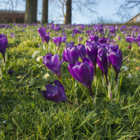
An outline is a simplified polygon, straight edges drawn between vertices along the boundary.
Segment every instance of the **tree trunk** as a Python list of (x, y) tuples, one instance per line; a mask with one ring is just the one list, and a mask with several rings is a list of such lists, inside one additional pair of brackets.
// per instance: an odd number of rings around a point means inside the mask
[(37, 0), (26, 0), (26, 7), (25, 16), (24, 23), (29, 23), (29, 24), (33, 23), (37, 23)]
[(48, 23), (48, 0), (43, 0), (43, 5), (42, 18), (42, 23)]
[(66, 5), (66, 13), (64, 19), (64, 24), (71, 24), (71, 17), (72, 13), (71, 15), (72, 11), (71, 8), (72, 10), (72, 0), (67, 0)]

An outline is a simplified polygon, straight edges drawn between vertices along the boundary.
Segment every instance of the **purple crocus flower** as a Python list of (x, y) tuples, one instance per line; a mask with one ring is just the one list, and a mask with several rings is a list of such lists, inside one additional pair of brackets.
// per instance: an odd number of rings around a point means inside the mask
[(43, 27), (42, 28), (38, 28), (38, 32), (41, 38), (43, 39), (45, 35), (45, 31)]
[(76, 28), (72, 30), (74, 34), (79, 34), (80, 33), (79, 28)]
[(54, 82), (55, 86), (50, 84), (46, 85), (46, 90), (42, 91), (41, 92), (44, 98), (50, 101), (52, 101), (56, 103), (63, 102), (69, 102), (67, 99), (65, 92), (64, 86), (62, 85), (60, 81), (56, 80), (54, 80)]
[(49, 36), (49, 31), (47, 34), (46, 32), (42, 42), (44, 43), (44, 41), (48, 44), (50, 39), (52, 38), (50, 37)]
[(138, 45), (140, 48), (140, 42), (139, 40)]
[(62, 37), (62, 42), (66, 42), (67, 37), (65, 36)]
[(48, 53), (47, 55), (43, 56), (43, 62), (45, 66), (58, 76), (59, 80), (61, 76), (61, 71), (60, 68), (61, 70), (62, 60), (60, 63), (58, 54), (53, 55), (53, 54)]
[(46, 28), (42, 27), (43, 28), (38, 28), (38, 34), (39, 32), (41, 39), (42, 37), (42, 41), (44, 44), (44, 41), (47, 42), (48, 45), (48, 43), (51, 38), (49, 36), (50, 33), (49, 32), (47, 33), (45, 32)]
[(0, 34), (0, 52), (2, 53), (4, 60), (5, 63), (5, 53), (8, 43), (8, 41), (5, 35), (4, 34)]
[(113, 26), (112, 25), (109, 29), (110, 33), (115, 33), (115, 27)]
[(81, 42), (83, 38), (84, 37), (79, 37), (78, 40), (78, 42)]
[(87, 30), (86, 32), (88, 35), (89, 37), (90, 35), (90, 30)]
[(52, 28), (56, 31), (62, 30), (61, 29), (61, 27), (57, 26), (55, 26)]
[(121, 40), (121, 38), (122, 37), (118, 36), (118, 40)]
[(98, 51), (97, 58), (97, 62), (100, 69), (101, 69), (103, 74), (105, 75), (107, 84), (108, 86), (108, 81), (107, 77), (108, 69), (107, 60), (107, 56), (106, 49), (104, 47), (100, 47)]
[(71, 34), (72, 38), (74, 37), (74, 34)]
[(92, 63), (88, 58), (84, 58), (82, 62), (77, 61), (76, 64), (69, 64), (68, 67), (69, 72), (70, 72), (74, 79), (75, 79), (85, 86), (90, 90), (92, 96), (93, 98), (93, 94), (91, 89), (92, 85), (93, 78), (94, 74)]
[(116, 73), (116, 84), (117, 82), (118, 74), (120, 70), (122, 62), (122, 52), (119, 48), (118, 50), (112, 50), (110, 53), (109, 57), (113, 67), (115, 69)]
[(86, 52), (90, 60), (92, 61), (94, 69), (95, 77), (96, 75), (96, 68), (97, 58), (97, 54), (98, 48), (96, 42), (93, 41), (92, 43), (88, 43), (87, 41), (86, 46)]
[(89, 37), (88, 40), (90, 42), (95, 41), (96, 43), (99, 39), (99, 37), (97, 35), (93, 35)]
[(102, 26), (97, 28), (99, 29), (98, 30), (100, 34), (103, 34), (104, 32), (104, 30)]
[(69, 47), (74, 47), (74, 42), (72, 41), (71, 40), (69, 44), (66, 45)]
[(15, 73), (16, 72), (12, 70), (8, 70), (7, 73), (11, 75)]
[(67, 48), (67, 46), (62, 54), (62, 57), (63, 61), (69, 62), (70, 64), (74, 64), (78, 61), (79, 55), (79, 51), (77, 47), (76, 46), (72, 47)]
[(100, 36), (99, 41), (102, 45), (102, 43), (107, 43), (107, 41), (105, 37), (101, 37)]
[(62, 37), (60, 36), (56, 37), (53, 37), (52, 39), (55, 44), (56, 44), (57, 47), (58, 45), (58, 52), (60, 47), (60, 46), (62, 42)]
[(12, 33), (11, 32), (11, 37), (15, 37), (16, 36)]
[(133, 43), (135, 41), (135, 37), (130, 35), (127, 35), (125, 38), (126, 42)]
[(78, 44), (77, 49), (78, 47), (79, 52), (79, 56), (81, 57), (82, 60), (85, 56), (86, 58), (86, 49), (84, 45), (82, 44)]

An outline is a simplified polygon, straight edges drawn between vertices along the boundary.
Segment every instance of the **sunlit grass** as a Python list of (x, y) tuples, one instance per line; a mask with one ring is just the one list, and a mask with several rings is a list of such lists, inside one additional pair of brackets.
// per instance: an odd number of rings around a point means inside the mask
[[(1, 33), (7, 34), (9, 44), (6, 53), (6, 65), (4, 70), (3, 68), (3, 76), (0, 80), (0, 139), (12, 140), (19, 139), (31, 139), (35, 140), (39, 139), (58, 140), (66, 139), (70, 140), (95, 139), (140, 139), (140, 90), (140, 70), (135, 68), (140, 66), (140, 52), (137, 44), (132, 44), (134, 50), (127, 49), (128, 45), (125, 41), (124, 37), (120, 32), (116, 33), (122, 37), (121, 41), (116, 40), (120, 47), (123, 53), (123, 59), (126, 58), (122, 64), (129, 69), (125, 71), (122, 67), (119, 75), (120, 79), (119, 92), (119, 96), (118, 101), (110, 100), (105, 96), (107, 88), (103, 88), (102, 83), (101, 70), (97, 67), (97, 77), (98, 87), (93, 83), (92, 89), (94, 94), (96, 93), (96, 106), (94, 106), (89, 91), (81, 84), (73, 79), (68, 71), (66, 62), (64, 62), (61, 69), (62, 77), (62, 81), (65, 88), (66, 95), (73, 104), (72, 106), (67, 103), (61, 103), (57, 104), (44, 99), (40, 91), (45, 89), (45, 84), (51, 84), (57, 77), (47, 69), (41, 60), (37, 62), (36, 57), (44, 55), (41, 49), (42, 48), (37, 45), (41, 43), (41, 39), (38, 35), (37, 28), (33, 26), (27, 26), (22, 33), (23, 27), (15, 27), (13, 30), (4, 28), (5, 29), (0, 29)], [(87, 37), (85, 37), (85, 32), (72, 38), (71, 35), (72, 32), (66, 29), (67, 42), (74, 41), (76, 46), (78, 43), (78, 37), (83, 36), (82, 44), (85, 44)], [(55, 54), (57, 49), (51, 39), (49, 44), (45, 43), (46, 49), (45, 51)], [(62, 42), (59, 53), (60, 59), (65, 46)], [(50, 35), (51, 37), (61, 34), (61, 31), (55, 34), (53, 30)], [(7, 70), (14, 70), (15, 74), (11, 75), (7, 74)], [(32, 56), (35, 51), (41, 51), (36, 54), (34, 58)], [(13, 32), (17, 37), (11, 37), (11, 32)], [(45, 73), (49, 75), (47, 78), (44, 78)], [(113, 74), (115, 78), (115, 72), (112, 67)], [(0, 55), (0, 59), (2, 60), (2, 55)], [(128, 77), (130, 73), (132, 77)], [(36, 31), (30, 30), (30, 28), (35, 30)], [(75, 101), (77, 96), (77, 102)]]

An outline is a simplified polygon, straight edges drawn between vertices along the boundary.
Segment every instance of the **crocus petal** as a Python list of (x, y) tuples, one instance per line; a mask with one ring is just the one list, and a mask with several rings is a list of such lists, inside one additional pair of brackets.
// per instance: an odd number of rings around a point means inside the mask
[(76, 74), (78, 73), (78, 66), (76, 66), (73, 64), (69, 64), (68, 67), (68, 69), (71, 74), (74, 78), (75, 79), (81, 83), (83, 83), (79, 78), (79, 76), (78, 78)]
[(52, 58), (51, 62), (57, 65), (56, 66), (60, 65), (58, 64), (60, 63), (58, 54), (54, 54), (56, 55), (52, 56)]
[(79, 52), (77, 48), (75, 47), (73, 47), (70, 51), (70, 56), (72, 61), (70, 62), (73, 64), (78, 60), (79, 56)]
[(91, 87), (92, 83), (92, 80), (90, 79), (93, 79), (91, 72), (90, 66), (86, 64), (88, 63), (86, 62), (85, 62), (81, 64), (78, 69), (78, 77), (82, 82), (83, 80), (82, 84), (83, 82), (86, 87)]

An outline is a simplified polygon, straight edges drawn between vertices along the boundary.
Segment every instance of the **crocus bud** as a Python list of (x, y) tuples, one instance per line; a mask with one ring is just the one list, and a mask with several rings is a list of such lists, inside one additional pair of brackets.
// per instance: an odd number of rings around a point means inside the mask
[(62, 54), (63, 61), (69, 62), (70, 64), (74, 64), (78, 61), (79, 55), (79, 51), (77, 47), (75, 46), (73, 47), (71, 47), (67, 48), (67, 46)]
[(8, 41), (5, 35), (4, 34), (0, 34), (0, 52), (2, 53), (4, 60), (5, 63), (5, 53), (8, 43)]
[(53, 55), (49, 53), (47, 55), (43, 56), (43, 62), (45, 66), (58, 76), (59, 80), (61, 75), (61, 70), (60, 69), (62, 64), (62, 60), (60, 63), (58, 54)]
[[(100, 47), (102, 48), (99, 48), (97, 56), (97, 62), (99, 67), (105, 75), (107, 78), (108, 68), (107, 57), (107, 53), (105, 49), (106, 48)], [(107, 84), (108, 84), (108, 83), (107, 82)]]
[(58, 46), (58, 52), (60, 47), (60, 46), (62, 42), (63, 41), (61, 36), (57, 36), (59, 37), (54, 37), (52, 38), (53, 42), (57, 45), (55, 46)]
[(52, 101), (56, 103), (63, 102), (67, 102), (68, 101), (66, 96), (64, 87), (61, 83), (60, 81), (56, 80), (54, 80), (54, 82), (55, 86), (50, 84), (46, 85), (46, 90), (42, 91), (41, 92), (44, 98), (48, 100)]
[(75, 79), (85, 86), (89, 89), (92, 97), (93, 97), (92, 90), (91, 91), (92, 84), (94, 73), (92, 63), (88, 58), (84, 58), (82, 62), (77, 61), (76, 64), (69, 64), (68, 67), (69, 72), (70, 72), (74, 79)]
[(82, 44), (78, 44), (77, 49), (78, 47), (79, 52), (79, 56), (81, 57), (82, 60), (85, 56), (86, 58), (86, 49), (84, 45)]
[(110, 57), (109, 55), (110, 59), (110, 60), (114, 69), (115, 69), (116, 73), (119, 73), (121, 67), (122, 61), (122, 51), (119, 49), (115, 51), (114, 50), (110, 52)]

